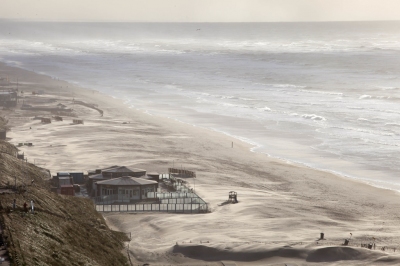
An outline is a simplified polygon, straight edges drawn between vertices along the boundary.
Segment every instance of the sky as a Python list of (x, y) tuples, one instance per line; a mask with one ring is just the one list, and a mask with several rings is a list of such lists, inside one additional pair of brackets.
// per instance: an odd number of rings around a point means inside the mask
[(359, 21), (382, 20), (400, 20), (400, 0), (66, 0), (0, 0), (0, 19), (59, 21), (121, 21), (144, 22), (271, 22), (294, 21)]

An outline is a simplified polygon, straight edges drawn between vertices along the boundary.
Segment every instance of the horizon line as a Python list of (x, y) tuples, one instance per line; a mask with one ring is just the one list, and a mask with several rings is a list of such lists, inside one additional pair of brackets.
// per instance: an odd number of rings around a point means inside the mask
[(400, 22), (400, 19), (386, 20), (315, 20), (305, 21), (301, 20), (297, 21), (133, 21), (125, 20), (121, 21), (115, 20), (48, 20), (26, 19), (2, 18), (0, 18), (0, 22), (4, 21), (17, 22), (40, 22), (63, 23), (172, 23), (185, 23), (189, 24), (200, 23), (215, 23), (213, 24), (220, 23), (222, 24), (227, 23), (328, 23), (363, 22)]

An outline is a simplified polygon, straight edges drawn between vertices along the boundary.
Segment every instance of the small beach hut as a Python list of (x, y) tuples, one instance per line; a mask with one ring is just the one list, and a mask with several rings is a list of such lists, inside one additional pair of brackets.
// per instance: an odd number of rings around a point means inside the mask
[(147, 173), (148, 180), (149, 179), (159, 182), (160, 176), (160, 174), (156, 172), (151, 172)]
[(76, 184), (83, 184), (85, 182), (84, 173), (82, 172), (71, 172), (69, 173), (73, 180), (73, 183)]
[(73, 196), (75, 195), (74, 186), (72, 185), (62, 185), (60, 189), (60, 194), (64, 195), (68, 195)]
[(60, 187), (64, 185), (71, 185), (73, 184), (70, 174), (66, 172), (57, 172), (58, 186), (59, 187)]

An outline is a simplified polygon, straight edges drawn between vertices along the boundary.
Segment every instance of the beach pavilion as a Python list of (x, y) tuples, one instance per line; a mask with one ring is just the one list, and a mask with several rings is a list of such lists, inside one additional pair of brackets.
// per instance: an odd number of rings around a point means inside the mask
[(139, 177), (146, 175), (146, 170), (134, 168), (132, 169), (130, 169), (124, 166), (116, 166), (118, 167), (113, 167), (101, 170), (101, 174), (106, 178), (114, 178), (126, 176)]
[(88, 188), (89, 195), (94, 196), (99, 196), (99, 193), (95, 191), (97, 188), (96, 183), (100, 181), (126, 176), (137, 177), (145, 176), (146, 174), (146, 170), (134, 168), (135, 169), (130, 169), (124, 166), (121, 166), (115, 165), (110, 167), (102, 169), (97, 169), (94, 171), (88, 171), (89, 176), (88, 179), (87, 190)]
[(97, 188), (97, 195), (98, 199), (102, 201), (123, 202), (131, 202), (143, 200), (148, 199), (147, 194), (149, 192), (157, 192), (158, 186), (158, 182), (151, 180), (146, 180), (146, 179), (128, 176), (122, 176), (124, 177), (115, 178), (102, 181), (98, 181), (96, 184)]

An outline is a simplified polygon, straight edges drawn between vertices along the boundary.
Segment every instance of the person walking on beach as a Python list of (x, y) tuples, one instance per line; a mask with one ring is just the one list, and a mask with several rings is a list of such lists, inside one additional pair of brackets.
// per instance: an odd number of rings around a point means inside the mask
[(23, 208), (25, 213), (29, 212), (28, 211), (27, 207), (27, 203), (25, 202), (24, 201)]
[(34, 202), (35, 201), (31, 200), (31, 212), (34, 213)]

